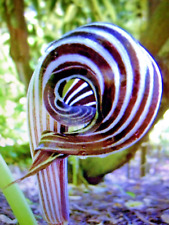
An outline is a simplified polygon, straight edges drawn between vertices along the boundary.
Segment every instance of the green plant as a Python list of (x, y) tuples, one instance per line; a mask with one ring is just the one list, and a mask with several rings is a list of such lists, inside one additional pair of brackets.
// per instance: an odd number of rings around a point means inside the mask
[(12, 175), (6, 163), (0, 154), (0, 188), (3, 192), (3, 193), (7, 200), (10, 206), (20, 225), (37, 225), (37, 223), (33, 214), (22, 192), (19, 188), (18, 184), (15, 184), (8, 186), (13, 180)]

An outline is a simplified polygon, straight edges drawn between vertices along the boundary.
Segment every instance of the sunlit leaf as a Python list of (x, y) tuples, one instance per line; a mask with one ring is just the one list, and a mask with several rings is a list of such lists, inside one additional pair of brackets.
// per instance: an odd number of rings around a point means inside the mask
[(136, 209), (141, 208), (144, 206), (143, 202), (134, 200), (129, 200), (125, 202), (126, 207), (131, 208), (138, 208)]
[(136, 197), (136, 194), (134, 192), (128, 191), (125, 193), (134, 198)]
[(39, 4), (38, 0), (32, 0), (33, 5), (37, 12), (39, 9)]
[(50, 0), (52, 1), (48, 1), (48, 6), (50, 11), (53, 11), (57, 2), (57, 0)]

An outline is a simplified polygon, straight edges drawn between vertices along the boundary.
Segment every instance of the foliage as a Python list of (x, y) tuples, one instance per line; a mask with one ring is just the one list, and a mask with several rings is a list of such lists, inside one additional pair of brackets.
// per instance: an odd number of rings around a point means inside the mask
[[(28, 140), (26, 129), (26, 116), (25, 112), (26, 108), (26, 99), (25, 95), (24, 86), (18, 79), (13, 62), (9, 57), (8, 33), (0, 30), (1, 34), (0, 47), (0, 100), (0, 146), (1, 152), (4, 147), (7, 146), (12, 149), (12, 146), (19, 146), (19, 145), (27, 142)], [(6, 150), (6, 155), (14, 157), (14, 154), (10, 150)]]
[(18, 165), (19, 163), (19, 166), (25, 168), (25, 166), (30, 166), (32, 161), (30, 157), (30, 155), (29, 144), (27, 143), (23, 144), (18, 144), (10, 145), (12, 146), (7, 145), (3, 147), (0, 147), (0, 152), (4, 157), (7, 164)]
[(153, 148), (157, 148), (157, 146), (158, 146), (165, 149), (167, 155), (168, 154), (169, 156), (169, 150), (168, 146), (169, 142), (168, 138), (169, 132), (168, 120), (169, 114), (169, 110), (167, 110), (164, 115), (162, 119), (156, 124), (153, 130), (150, 134), (150, 139), (152, 146), (156, 146)]

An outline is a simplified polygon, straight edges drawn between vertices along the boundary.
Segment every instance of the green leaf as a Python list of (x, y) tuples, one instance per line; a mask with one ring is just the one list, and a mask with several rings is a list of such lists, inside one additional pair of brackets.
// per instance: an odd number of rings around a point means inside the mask
[(134, 198), (136, 197), (136, 194), (132, 192), (128, 191), (125, 193)]
[(37, 12), (39, 11), (39, 4), (38, 0), (32, 0), (32, 3), (34, 7)]
[(77, 11), (77, 6), (74, 4), (70, 4), (67, 9), (66, 12), (64, 20), (65, 23), (69, 23), (70, 22), (75, 18)]
[(130, 200), (126, 202), (125, 203), (126, 207), (131, 208), (142, 208), (143, 206), (143, 202), (139, 201)]
[(58, 0), (52, 0), (48, 2), (48, 6), (50, 11), (53, 11), (56, 5), (57, 1)]
[(45, 35), (44, 38), (47, 42), (52, 42), (54, 39), (55, 38), (50, 35)]

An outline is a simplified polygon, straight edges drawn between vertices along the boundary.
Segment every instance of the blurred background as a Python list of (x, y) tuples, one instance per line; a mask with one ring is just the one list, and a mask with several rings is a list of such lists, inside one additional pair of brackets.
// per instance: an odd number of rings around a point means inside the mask
[[(104, 21), (113, 23), (118, 25), (127, 31), (131, 34), (144, 45), (157, 61), (163, 74), (163, 97), (161, 107), (157, 118), (155, 124), (145, 138), (129, 149), (115, 153), (105, 158), (94, 158), (80, 159), (72, 157), (69, 158), (69, 176), (70, 182), (78, 183), (86, 180), (91, 183), (97, 183), (101, 181), (104, 175), (118, 168), (127, 163), (126, 174), (130, 177), (130, 163), (137, 164), (137, 169), (139, 176), (143, 176), (148, 173), (154, 173), (158, 163), (162, 164), (169, 156), (169, 69), (169, 4), (168, 0), (85, 0), (52, 0), (48, 1), (42, 0), (1, 0), (0, 3), (0, 153), (8, 164), (12, 164), (24, 168), (29, 167), (31, 162), (28, 139), (26, 116), (26, 94), (28, 85), (32, 74), (38, 62), (38, 58), (42, 55), (44, 50), (49, 42), (59, 39), (66, 32), (84, 24), (96, 21)], [(133, 161), (130, 160), (134, 157)]]

